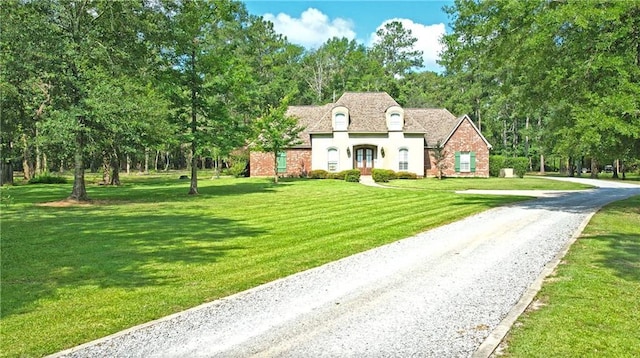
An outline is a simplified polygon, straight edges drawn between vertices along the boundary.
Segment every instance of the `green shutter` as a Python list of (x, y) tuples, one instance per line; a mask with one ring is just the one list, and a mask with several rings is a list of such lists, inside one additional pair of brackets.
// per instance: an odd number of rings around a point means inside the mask
[(455, 172), (460, 172), (460, 153), (461, 152), (457, 151), (455, 153), (455, 164), (454, 168)]
[(470, 170), (471, 172), (475, 172), (476, 170), (476, 153), (472, 151), (470, 153)]
[(277, 155), (277, 172), (279, 173), (286, 172), (286, 152), (279, 152)]

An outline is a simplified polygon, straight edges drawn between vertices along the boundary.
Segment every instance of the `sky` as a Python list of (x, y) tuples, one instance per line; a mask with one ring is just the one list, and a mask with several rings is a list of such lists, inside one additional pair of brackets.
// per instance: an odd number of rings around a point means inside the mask
[(290, 42), (312, 49), (317, 48), (332, 37), (344, 37), (369, 46), (375, 41), (375, 32), (387, 22), (400, 20), (404, 27), (411, 30), (413, 36), (417, 38), (416, 49), (423, 51), (425, 69), (438, 72), (443, 70), (436, 62), (442, 47), (439, 43), (439, 38), (448, 30), (449, 19), (441, 7), (453, 5), (453, 1), (435, 0), (358, 0), (331, 0), (301, 1), (297, 0), (281, 1), (257, 0), (243, 0), (250, 14), (262, 16), (273, 23), (275, 31), (286, 36)]

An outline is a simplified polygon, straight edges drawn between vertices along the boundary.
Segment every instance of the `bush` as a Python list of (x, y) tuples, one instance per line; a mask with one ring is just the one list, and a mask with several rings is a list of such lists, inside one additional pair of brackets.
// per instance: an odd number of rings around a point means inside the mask
[(505, 162), (505, 157), (503, 156), (497, 155), (493, 155), (489, 157), (489, 172), (490, 176), (495, 177), (499, 177), (500, 173), (500, 170), (506, 167), (504, 164)]
[(523, 178), (527, 171), (529, 164), (529, 159), (525, 157), (509, 157), (505, 159), (503, 168), (513, 168), (515, 173), (518, 177)]
[(43, 175), (39, 175), (32, 178), (27, 182), (30, 184), (66, 184), (68, 180), (64, 177), (54, 175), (46, 174), (41, 174)]
[(359, 182), (361, 174), (359, 170), (357, 169), (353, 169), (351, 170), (345, 170), (344, 173), (344, 180), (348, 182)]
[(325, 170), (313, 170), (309, 172), (308, 177), (308, 178), (313, 179), (326, 179), (330, 177), (330, 173), (329, 173)]
[(396, 174), (393, 170), (383, 169), (372, 169), (372, 177), (375, 182), (388, 182), (388, 181), (396, 178)]
[(417, 175), (414, 173), (404, 171), (400, 171), (400, 172), (395, 173), (395, 178), (398, 179), (417, 179)]
[(246, 171), (247, 165), (247, 161), (243, 160), (236, 160), (236, 162), (235, 160), (229, 169), (228, 167), (228, 173), (233, 176), (237, 178), (244, 176)]

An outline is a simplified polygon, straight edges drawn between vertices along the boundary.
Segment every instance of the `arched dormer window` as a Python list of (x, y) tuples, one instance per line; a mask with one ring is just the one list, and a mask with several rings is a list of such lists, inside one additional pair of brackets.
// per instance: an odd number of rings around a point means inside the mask
[(404, 113), (403, 109), (397, 106), (393, 106), (387, 109), (386, 114), (387, 127), (389, 131), (402, 131), (404, 126)]
[(349, 115), (347, 107), (340, 106), (333, 109), (332, 112), (332, 122), (334, 131), (347, 131), (349, 123)]

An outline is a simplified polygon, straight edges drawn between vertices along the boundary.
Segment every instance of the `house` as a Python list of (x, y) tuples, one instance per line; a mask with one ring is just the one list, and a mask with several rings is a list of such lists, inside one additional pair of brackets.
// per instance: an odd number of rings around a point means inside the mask
[[(489, 177), (489, 152), (491, 146), (466, 114), (457, 118), (445, 109), (403, 108), (386, 92), (346, 92), (336, 102), (319, 106), (290, 106), (286, 114), (298, 118), (299, 126), (306, 129), (300, 133), (300, 144), (278, 154), (278, 172), (285, 176), (303, 176), (312, 170), (322, 169), (331, 172), (337, 172), (348, 169), (359, 169), (363, 175), (370, 175), (373, 168), (381, 168), (414, 173), (421, 177), (438, 175), (433, 150), (440, 142), (444, 149), (444, 175), (456, 177)], [(250, 176), (273, 176), (273, 153), (250, 152)]]

